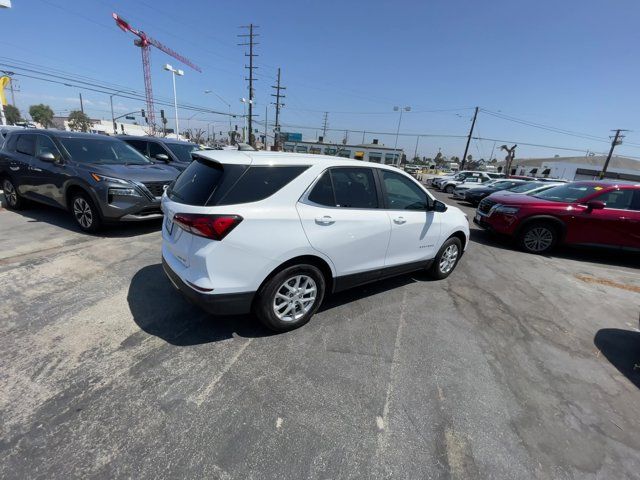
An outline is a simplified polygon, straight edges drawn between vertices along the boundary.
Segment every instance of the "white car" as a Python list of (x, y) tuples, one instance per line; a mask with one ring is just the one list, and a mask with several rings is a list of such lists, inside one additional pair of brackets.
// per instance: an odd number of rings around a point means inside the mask
[(440, 182), (440, 190), (449, 194), (453, 193), (458, 185), (467, 184), (481, 185), (489, 182), (494, 179), (488, 174), (483, 172), (475, 172), (464, 178), (452, 178), (443, 182)]
[(469, 226), (465, 213), (435, 199), (415, 179), (391, 166), (326, 156), (270, 152), (202, 151), (194, 154), (195, 159), (163, 195), (162, 257), (165, 271), (172, 282), (184, 295), (211, 313), (225, 315), (253, 312), (269, 328), (280, 332), (305, 324), (319, 307), (325, 295), (384, 278), (425, 268), (436, 278), (441, 279), (451, 274), (469, 242)]

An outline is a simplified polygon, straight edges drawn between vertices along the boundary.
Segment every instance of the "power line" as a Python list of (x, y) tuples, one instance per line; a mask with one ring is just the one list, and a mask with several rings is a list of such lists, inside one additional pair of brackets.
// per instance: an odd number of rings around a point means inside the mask
[(608, 139), (594, 135), (577, 132), (572, 131), (550, 126), (524, 120), (497, 112), (493, 112), (485, 109), (481, 109), (482, 112), (495, 117), (505, 120), (552, 132), (596, 141), (607, 142), (608, 144)]

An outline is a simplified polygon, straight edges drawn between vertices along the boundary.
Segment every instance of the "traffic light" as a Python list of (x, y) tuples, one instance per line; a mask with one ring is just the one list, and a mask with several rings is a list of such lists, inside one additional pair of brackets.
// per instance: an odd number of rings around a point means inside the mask
[(165, 117), (165, 113), (163, 109), (160, 110), (160, 115), (163, 120)]
[(144, 109), (141, 109), (141, 116), (144, 118), (146, 118), (146, 113)]

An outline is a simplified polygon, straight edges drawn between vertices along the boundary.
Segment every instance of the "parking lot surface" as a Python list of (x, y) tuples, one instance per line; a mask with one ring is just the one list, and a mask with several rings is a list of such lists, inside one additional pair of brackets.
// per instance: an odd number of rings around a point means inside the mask
[[(0, 209), (0, 478), (53, 478), (88, 477), (261, 479), (342, 478), (640, 478), (640, 258), (632, 254), (563, 248), (549, 256), (526, 255), (473, 226), (471, 243), (455, 272), (445, 281), (431, 281), (420, 272), (345, 292), (328, 299), (320, 312), (304, 328), (273, 336), (250, 317), (214, 319), (188, 303), (172, 287), (160, 269), (160, 224), (118, 226), (93, 237), (77, 232), (67, 213), (39, 206), (18, 213)], [(458, 205), (443, 194), (437, 195), (449, 204)]]

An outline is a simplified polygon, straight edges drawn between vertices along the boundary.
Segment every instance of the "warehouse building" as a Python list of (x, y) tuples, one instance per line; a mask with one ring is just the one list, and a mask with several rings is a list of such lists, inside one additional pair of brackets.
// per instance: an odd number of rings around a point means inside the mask
[[(607, 157), (603, 155), (587, 155), (588, 156), (520, 159), (516, 158), (513, 163), (511, 170), (511, 175), (522, 175), (538, 177), (555, 178), (570, 180), (591, 180), (599, 176)], [(640, 160), (618, 156), (612, 156), (605, 177), (606, 179), (640, 182)], [(504, 162), (500, 162), (497, 167), (504, 168)]]
[(324, 143), (321, 136), (320, 141), (291, 141), (290, 138), (283, 143), (283, 151), (302, 153), (320, 154), (354, 159), (368, 162), (397, 165), (403, 157), (403, 150), (387, 147), (374, 139), (372, 144), (361, 144), (355, 145), (328, 143)]

